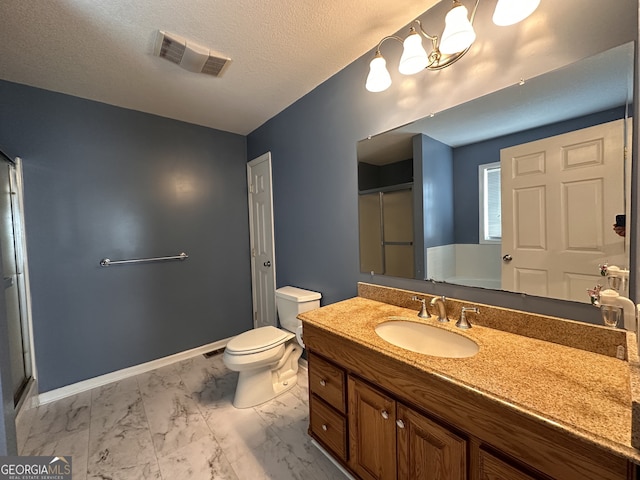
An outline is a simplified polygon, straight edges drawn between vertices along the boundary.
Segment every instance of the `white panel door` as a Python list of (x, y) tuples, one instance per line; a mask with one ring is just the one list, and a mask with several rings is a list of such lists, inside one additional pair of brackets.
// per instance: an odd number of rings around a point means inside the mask
[(271, 160), (270, 151), (248, 163), (247, 169), (248, 177), (251, 259), (253, 308), (253, 316), (254, 328), (268, 325), (277, 326), (275, 298), (275, 262), (273, 224), (273, 212), (271, 170)]
[(501, 150), (502, 228), (502, 250), (503, 260), (502, 287), (507, 290), (589, 303), (586, 290), (602, 280), (597, 266), (604, 261), (626, 268), (625, 241), (611, 230), (616, 215), (625, 213), (624, 190), (624, 119), (529, 143)]

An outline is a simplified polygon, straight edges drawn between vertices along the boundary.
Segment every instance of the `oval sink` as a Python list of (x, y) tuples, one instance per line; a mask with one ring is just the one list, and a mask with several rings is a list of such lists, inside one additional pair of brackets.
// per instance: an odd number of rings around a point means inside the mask
[(386, 321), (376, 326), (375, 331), (382, 339), (396, 346), (415, 352), (434, 356), (450, 358), (464, 358), (473, 356), (479, 351), (479, 347), (473, 340), (453, 332), (433, 326), (404, 320)]

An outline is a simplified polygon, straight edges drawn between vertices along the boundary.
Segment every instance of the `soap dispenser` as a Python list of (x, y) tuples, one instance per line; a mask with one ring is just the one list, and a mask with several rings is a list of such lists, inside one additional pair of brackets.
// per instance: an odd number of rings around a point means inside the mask
[(606, 277), (607, 279), (608, 288), (613, 290), (624, 296), (626, 295), (628, 283), (629, 273), (629, 269), (623, 269), (617, 266), (605, 263), (599, 266), (601, 275)]
[(623, 316), (623, 324), (625, 329), (634, 332), (637, 330), (636, 319), (636, 305), (629, 299), (621, 295), (616, 291), (612, 289), (607, 289), (599, 292), (599, 298), (598, 303), (600, 307), (604, 324), (613, 327), (617, 326), (620, 316)]
[(604, 325), (611, 327), (617, 327), (622, 316), (623, 318), (623, 328), (635, 332), (637, 328), (636, 320), (637, 314), (637, 309), (635, 304), (624, 295), (628, 284), (629, 270), (622, 269), (617, 266), (604, 263), (599, 266), (600, 274), (607, 278), (608, 289), (602, 290), (602, 286), (598, 284), (593, 289), (589, 289), (588, 293), (591, 298), (591, 303), (595, 306), (600, 308)]
[(623, 328), (636, 334), (636, 348), (640, 356), (640, 333), (639, 329), (640, 315), (640, 304), (636, 305), (628, 298), (624, 294), (628, 284), (629, 270), (621, 269), (616, 266), (610, 266), (606, 263), (599, 266), (601, 275), (607, 277), (607, 282), (610, 288), (602, 290), (602, 286), (598, 284), (592, 289), (588, 289), (588, 293), (591, 298), (591, 303), (595, 306), (600, 308), (604, 325), (611, 327), (617, 327), (621, 316), (623, 317)]

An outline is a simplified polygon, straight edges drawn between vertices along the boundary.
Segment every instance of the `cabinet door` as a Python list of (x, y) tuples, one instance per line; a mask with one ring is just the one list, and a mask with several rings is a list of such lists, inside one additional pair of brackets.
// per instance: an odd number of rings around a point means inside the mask
[(544, 477), (534, 477), (501, 460), (483, 449), (480, 449), (479, 454), (479, 465), (478, 480), (536, 480)]
[(362, 480), (384, 480), (396, 478), (396, 428), (395, 401), (366, 383), (349, 376), (348, 383), (349, 413), (349, 439), (350, 451), (349, 466)]
[(467, 441), (445, 428), (435, 423), (418, 413), (398, 403), (397, 409), (398, 423), (398, 480), (466, 480), (467, 476), (466, 462), (467, 454)]

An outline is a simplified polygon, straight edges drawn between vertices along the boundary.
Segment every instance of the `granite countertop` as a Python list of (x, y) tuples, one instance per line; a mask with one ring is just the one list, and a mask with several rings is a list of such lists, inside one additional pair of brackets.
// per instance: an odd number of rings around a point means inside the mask
[[(549, 422), (584, 440), (607, 449), (636, 463), (640, 463), (640, 451), (631, 446), (632, 409), (629, 362), (591, 352), (476, 325), (466, 331), (455, 327), (453, 321), (442, 325), (433, 318), (423, 319), (417, 317), (417, 311), (363, 298), (357, 297), (301, 314), (300, 319), (321, 329), (327, 330), (382, 354), (416, 367), (426, 372), (436, 374), (450, 382), (472, 389), (544, 422)], [(375, 325), (390, 320), (391, 316), (437, 326), (473, 339), (481, 348), (474, 357), (454, 359), (429, 356), (397, 347), (385, 341), (375, 333)], [(473, 324), (473, 314), (469, 318)]]

